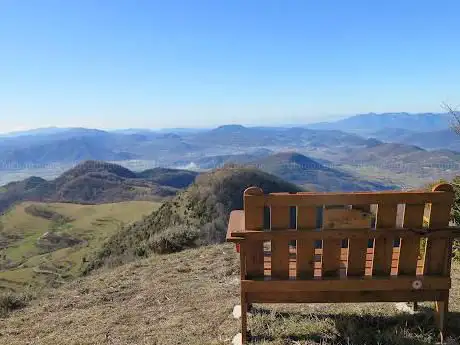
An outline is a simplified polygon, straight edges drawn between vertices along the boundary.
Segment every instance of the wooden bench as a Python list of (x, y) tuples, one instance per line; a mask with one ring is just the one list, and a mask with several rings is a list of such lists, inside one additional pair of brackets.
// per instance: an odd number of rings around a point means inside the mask
[(439, 184), (430, 191), (397, 191), (342, 193), (280, 193), (264, 194), (260, 188), (254, 187), (247, 188), (244, 193), (244, 210), (231, 211), (226, 241), (236, 242), (239, 248), (241, 263), (241, 314), (243, 344), (247, 342), (247, 311), (251, 303), (320, 303), (359, 302), (411, 302), (432, 301), (436, 303), (436, 320), (440, 330), (442, 342), (449, 297), (452, 245), (453, 238), (460, 236), (460, 228), (449, 226), (451, 209), (454, 197), (452, 186), (448, 184)]

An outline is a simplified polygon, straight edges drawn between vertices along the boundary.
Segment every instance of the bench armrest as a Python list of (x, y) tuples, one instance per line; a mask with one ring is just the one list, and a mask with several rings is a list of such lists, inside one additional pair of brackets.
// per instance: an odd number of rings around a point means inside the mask
[(244, 239), (243, 238), (239, 237), (232, 236), (232, 232), (239, 232), (244, 231), (244, 226), (245, 222), (244, 215), (244, 211), (242, 210), (235, 210), (231, 212), (229, 219), (227, 233), (226, 237), (226, 241), (231, 242), (239, 242)]

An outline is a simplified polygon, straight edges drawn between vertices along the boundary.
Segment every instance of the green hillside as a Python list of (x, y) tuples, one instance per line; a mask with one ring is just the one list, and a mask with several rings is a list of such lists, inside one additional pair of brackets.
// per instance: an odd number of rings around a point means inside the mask
[(159, 207), (160, 203), (145, 201), (132, 201), (111, 204), (91, 205), (86, 205), (55, 203), (42, 203), (26, 202), (18, 205), (0, 217), (0, 289), (20, 290), (29, 285), (36, 287), (47, 285), (56, 286), (79, 272), (88, 255), (102, 244), (106, 239), (124, 226), (140, 219)]

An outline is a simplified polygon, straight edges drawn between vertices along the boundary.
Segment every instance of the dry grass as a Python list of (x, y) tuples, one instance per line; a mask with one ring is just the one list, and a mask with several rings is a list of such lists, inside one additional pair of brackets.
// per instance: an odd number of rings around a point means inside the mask
[(8, 318), (0, 321), (0, 344), (27, 344), (32, 340), (34, 344), (66, 345), (75, 344), (215, 344), (228, 343), (237, 329), (237, 322), (230, 317), (234, 305), (238, 300), (238, 267), (233, 248), (228, 246), (215, 246), (187, 251), (177, 254), (158, 256), (84, 278), (51, 292), (47, 298), (35, 302), (27, 309), (14, 313)]
[[(233, 246), (227, 244), (188, 250), (180, 253), (153, 257), (110, 270), (99, 272), (49, 292), (47, 296), (23, 310), (14, 312), (7, 319), (0, 319), (0, 344), (48, 344), (52, 345), (91, 344), (145, 344), (154, 345), (185, 344), (190, 345), (213, 344), (230, 344), (232, 338), (239, 330), (239, 321), (232, 318), (232, 307), (239, 302), (239, 287), (238, 258)], [(417, 345), (434, 344), (437, 340), (431, 309), (425, 308), (415, 315), (404, 314), (396, 309), (394, 304), (367, 304), (357, 305), (344, 304), (340, 305), (256, 305), (249, 324), (254, 336), (254, 344), (303, 344), (404, 344)], [(460, 336), (460, 269), (455, 265), (449, 326), (450, 344), (456, 344)]]

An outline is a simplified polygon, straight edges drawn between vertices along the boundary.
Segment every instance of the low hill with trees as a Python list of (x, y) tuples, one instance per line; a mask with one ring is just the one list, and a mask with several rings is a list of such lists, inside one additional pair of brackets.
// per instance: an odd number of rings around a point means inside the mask
[(253, 168), (227, 167), (199, 175), (194, 183), (171, 200), (166, 202), (158, 209), (142, 220), (126, 228), (114, 235), (94, 257), (88, 264), (87, 272), (105, 264), (111, 266), (140, 257), (148, 256), (152, 253), (167, 253), (205, 244), (224, 242), (230, 210), (243, 208), (243, 191), (250, 186), (259, 186), (266, 192), (297, 192), (303, 189), (270, 174)]
[(139, 178), (148, 179), (151, 181), (160, 185), (173, 187), (174, 188), (184, 188), (188, 186), (193, 183), (198, 173), (193, 171), (181, 169), (175, 169), (158, 167), (158, 168), (149, 169), (141, 172), (136, 175)]
[(174, 196), (179, 190), (191, 184), (198, 173), (172, 169), (155, 169), (137, 173), (119, 165), (100, 161), (86, 161), (63, 173), (63, 174), (55, 179), (48, 181), (38, 177), (31, 177), (22, 181), (10, 183), (0, 188), (0, 214), (16, 203), (26, 201), (65, 202), (91, 204), (96, 204), (136, 200), (151, 200), (155, 201)]

